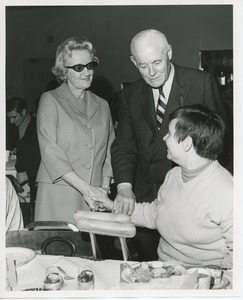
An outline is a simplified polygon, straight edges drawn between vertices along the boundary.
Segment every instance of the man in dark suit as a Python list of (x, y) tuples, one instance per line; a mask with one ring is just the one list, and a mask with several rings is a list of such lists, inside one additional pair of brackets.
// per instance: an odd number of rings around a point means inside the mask
[(7, 111), (7, 116), (10, 122), (9, 126), (9, 130), (7, 136), (7, 141), (13, 140), (6, 145), (10, 150), (14, 150), (16, 147), (16, 162), (15, 166), (17, 173), (17, 180), (20, 185), (24, 185), (28, 181), (30, 188), (30, 200), (34, 211), (36, 193), (37, 189), (36, 184), (36, 177), (40, 162), (40, 152), (38, 140), (37, 136), (36, 123), (36, 117), (30, 115), (27, 109), (26, 104), (23, 98), (19, 97), (13, 97), (8, 100), (6, 105)]
[[(115, 141), (112, 147), (112, 163), (115, 182), (117, 186), (117, 195), (114, 201), (118, 212), (131, 215), (133, 211), (135, 202), (152, 202), (157, 196), (158, 190), (164, 180), (166, 174), (172, 167), (172, 162), (167, 159), (167, 148), (163, 138), (168, 132), (168, 115), (179, 107), (184, 105), (201, 104), (217, 112), (224, 118), (224, 109), (220, 99), (217, 83), (211, 74), (201, 71), (178, 66), (172, 63), (172, 48), (164, 34), (154, 29), (143, 31), (134, 36), (131, 42), (131, 60), (138, 70), (142, 78), (123, 89), (121, 95), (121, 101), (119, 107), (119, 121)], [(137, 228), (137, 235), (133, 241), (141, 254), (140, 259), (145, 260), (157, 259), (158, 232), (146, 229)], [(163, 103), (159, 114), (157, 109), (162, 96)]]

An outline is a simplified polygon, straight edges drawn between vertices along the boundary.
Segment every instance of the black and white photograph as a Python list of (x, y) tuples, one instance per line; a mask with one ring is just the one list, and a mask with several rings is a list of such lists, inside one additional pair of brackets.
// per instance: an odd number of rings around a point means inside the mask
[(242, 111), (240, 83), (242, 79), (242, 36), (240, 18), (242, 11), (240, 0), (144, 1), (130, 0), (28, 1), (4, 0), (1, 4), (1, 145), (2, 156), (1, 191), (1, 262), (0, 299), (80, 299), (99, 298), (104, 299), (127, 298), (146, 299), (191, 297), (196, 298), (241, 299), (243, 292), (241, 270), (243, 266), (241, 233), (242, 191), (240, 177), (242, 170)]

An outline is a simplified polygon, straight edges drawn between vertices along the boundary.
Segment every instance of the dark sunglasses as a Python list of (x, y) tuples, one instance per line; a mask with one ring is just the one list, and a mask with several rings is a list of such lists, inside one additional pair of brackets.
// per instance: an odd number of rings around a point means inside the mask
[(77, 72), (81, 72), (83, 71), (85, 67), (89, 70), (92, 70), (96, 68), (98, 64), (96, 61), (92, 61), (85, 65), (81, 64), (79, 64), (72, 66), (66, 66), (66, 68), (68, 68), (72, 69)]

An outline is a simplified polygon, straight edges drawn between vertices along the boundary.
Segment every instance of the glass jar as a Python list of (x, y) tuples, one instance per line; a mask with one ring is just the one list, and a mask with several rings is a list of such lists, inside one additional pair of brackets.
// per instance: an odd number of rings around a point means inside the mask
[(222, 267), (217, 265), (208, 265), (207, 267), (211, 272), (213, 280), (213, 285), (217, 285), (221, 284), (222, 276)]
[(94, 288), (94, 275), (92, 271), (90, 270), (84, 270), (80, 272), (77, 279), (78, 281), (78, 286), (80, 290), (93, 290)]

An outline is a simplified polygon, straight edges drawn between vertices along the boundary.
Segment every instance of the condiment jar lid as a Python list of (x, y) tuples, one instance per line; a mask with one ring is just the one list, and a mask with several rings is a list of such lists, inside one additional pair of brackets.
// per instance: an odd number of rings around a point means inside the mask
[(211, 269), (220, 270), (222, 269), (222, 267), (218, 265), (207, 265), (207, 268)]

